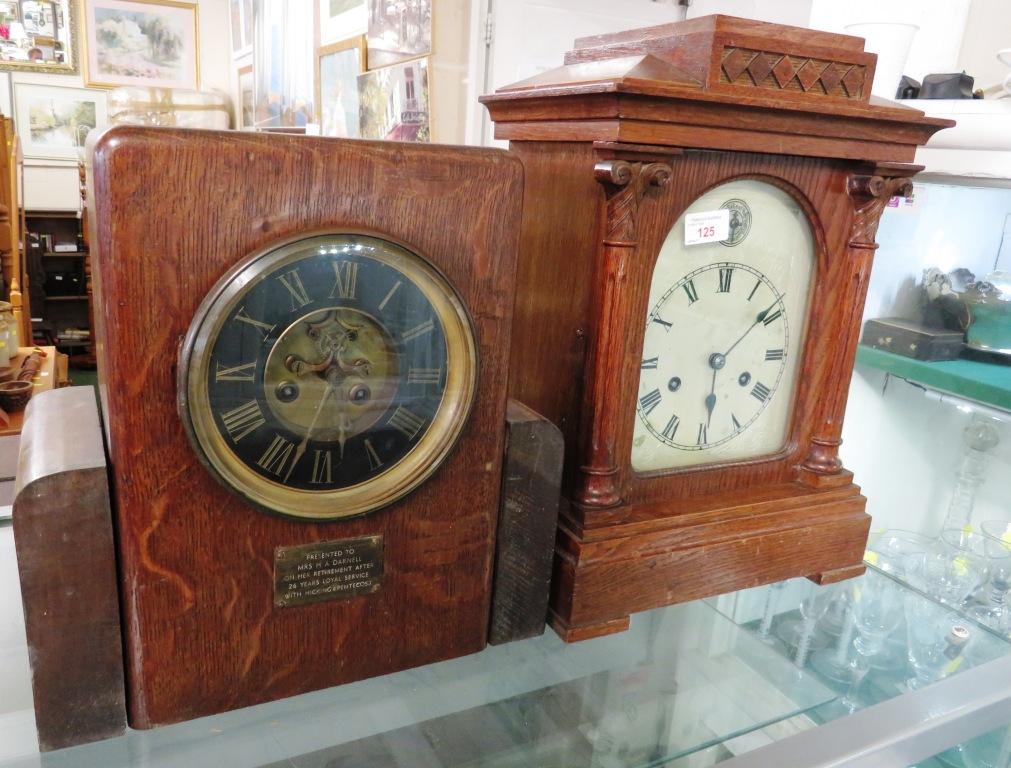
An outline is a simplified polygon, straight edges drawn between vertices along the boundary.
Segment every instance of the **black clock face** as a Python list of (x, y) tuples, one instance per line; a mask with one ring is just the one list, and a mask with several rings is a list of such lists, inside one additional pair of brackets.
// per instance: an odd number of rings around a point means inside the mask
[(336, 234), (315, 236), (285, 243), (252, 256), (222, 278), (199, 310), (184, 344), (181, 412), (192, 440), (209, 467), (231, 488), (265, 509), (294, 516), (326, 519), (360, 514), (388, 504), (423, 482), (447, 454), (463, 426), (473, 398), (476, 379), (476, 353), (469, 317), (452, 288), (424, 259), (396, 243), (369, 236)]

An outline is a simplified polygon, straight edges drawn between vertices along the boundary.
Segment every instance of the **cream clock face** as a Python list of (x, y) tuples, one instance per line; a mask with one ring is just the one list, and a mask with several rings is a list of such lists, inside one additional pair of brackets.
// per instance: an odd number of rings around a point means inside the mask
[[(648, 472), (775, 455), (787, 447), (814, 265), (814, 241), (808, 220), (798, 203), (784, 191), (766, 182), (739, 180), (714, 188), (695, 201), (674, 225), (662, 247), (654, 271), (644, 328), (642, 360), (634, 423), (631, 462), (635, 472)], [(710, 212), (729, 222), (727, 239), (686, 245), (685, 223)]]

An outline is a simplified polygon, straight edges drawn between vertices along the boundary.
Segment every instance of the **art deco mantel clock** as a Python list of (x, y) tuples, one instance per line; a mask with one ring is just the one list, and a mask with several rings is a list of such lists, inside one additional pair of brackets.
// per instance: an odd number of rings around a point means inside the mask
[(93, 230), (99, 371), (114, 501), (131, 725), (140, 729), (197, 717), (479, 651), (487, 642), (505, 434), (507, 362), (520, 210), (521, 167), (502, 150), (118, 126), (90, 139), (90, 204)]
[(948, 123), (869, 96), (876, 60), (856, 38), (713, 15), (673, 25), (578, 40), (562, 66), (484, 97), (497, 133), (525, 166), (524, 215), (510, 370), (510, 395), (556, 422), (566, 437), (565, 491), (552, 586), (552, 625), (569, 641), (622, 630), (633, 612), (797, 576), (828, 582), (859, 574), (869, 523), (862, 495), (838, 457), (842, 422), (879, 217), (888, 198), (909, 188), (915, 147)]

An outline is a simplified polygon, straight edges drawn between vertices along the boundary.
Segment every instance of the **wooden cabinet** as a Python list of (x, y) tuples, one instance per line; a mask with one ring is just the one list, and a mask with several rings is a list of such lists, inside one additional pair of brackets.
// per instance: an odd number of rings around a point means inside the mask
[(88, 254), (82, 239), (81, 222), (76, 212), (34, 211), (26, 214), (26, 268), (33, 315), (33, 331), (37, 339), (52, 344), (65, 351), (71, 352), (90, 346)]

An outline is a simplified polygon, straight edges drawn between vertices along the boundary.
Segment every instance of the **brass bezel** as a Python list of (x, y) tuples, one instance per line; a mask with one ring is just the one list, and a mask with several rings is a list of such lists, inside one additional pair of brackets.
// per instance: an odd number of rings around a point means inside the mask
[[(215, 477), (225, 486), (262, 510), (300, 519), (327, 521), (362, 515), (392, 504), (423, 484), (446, 459), (466, 425), (477, 392), (478, 360), (475, 330), (466, 305), (445, 276), (431, 262), (410, 247), (385, 236), (344, 230), (307, 233), (276, 242), (245, 257), (220, 278), (199, 306), (180, 349), (177, 387), (179, 412), (192, 446)], [(382, 474), (353, 486), (325, 491), (296, 490), (269, 480), (250, 470), (232, 451), (218, 429), (209, 402), (206, 385), (214, 341), (226, 321), (253, 284), (286, 265), (306, 258), (306, 253), (321, 245), (373, 249), (369, 255), (397, 270), (424, 293), (442, 324), (447, 348), (447, 380), (442, 400), (426, 433), (410, 451)]]

